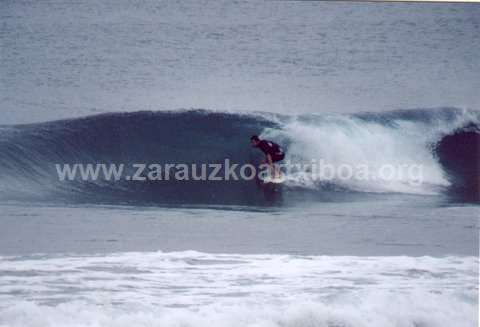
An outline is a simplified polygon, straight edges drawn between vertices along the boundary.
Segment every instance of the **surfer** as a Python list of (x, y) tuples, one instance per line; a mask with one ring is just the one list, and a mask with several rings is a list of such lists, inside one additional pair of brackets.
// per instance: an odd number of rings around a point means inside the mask
[(260, 149), (266, 156), (264, 160), (262, 160), (262, 164), (268, 164), (270, 170), (270, 174), (275, 178), (279, 178), (280, 174), (279, 167), (273, 163), (280, 161), (284, 159), (285, 155), (281, 147), (277, 144), (271, 141), (267, 140), (262, 140), (256, 135), (254, 135), (250, 138), (252, 146)]

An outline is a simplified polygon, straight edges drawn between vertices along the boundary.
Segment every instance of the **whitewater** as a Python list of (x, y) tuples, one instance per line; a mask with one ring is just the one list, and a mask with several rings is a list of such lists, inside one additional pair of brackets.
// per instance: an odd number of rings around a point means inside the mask
[[(12, 326), (131, 326), (207, 326), (416, 326), (472, 326), (471, 320), (476, 314), (476, 276), (472, 273), (479, 261), (473, 257), (458, 258), (406, 257), (340, 257), (318, 256), (209, 254), (192, 251), (180, 252), (126, 253), (89, 256), (58, 256), (2, 257), (2, 274), (8, 276), (8, 281), (0, 284), (5, 293), (0, 295), (2, 316), (0, 322)], [(34, 300), (36, 304), (29, 303), (23, 299)], [(358, 273), (365, 277), (352, 277)], [(6, 294), (14, 290), (16, 295)], [(449, 275), (448, 284), (443, 284)]]
[(0, 326), (207, 326), (431, 326), (477, 326), (478, 319), (478, 207), (453, 204), (447, 198), (436, 196), (389, 194), (362, 196), (340, 193), (287, 204), (276, 198), (269, 206), (264, 202), (260, 206), (171, 204), (167, 206), (40, 203), (9, 201), (1, 203), (2, 225), (0, 232)]

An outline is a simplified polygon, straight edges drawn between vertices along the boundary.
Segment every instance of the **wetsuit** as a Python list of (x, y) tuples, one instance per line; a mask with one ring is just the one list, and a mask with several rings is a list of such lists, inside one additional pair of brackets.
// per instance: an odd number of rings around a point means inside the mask
[(266, 154), (264, 155), (270, 154), (272, 159), (272, 162), (276, 162), (280, 161), (284, 159), (285, 155), (283, 151), (279, 145), (273, 142), (266, 140), (261, 140), (258, 145), (258, 149), (259, 148)]

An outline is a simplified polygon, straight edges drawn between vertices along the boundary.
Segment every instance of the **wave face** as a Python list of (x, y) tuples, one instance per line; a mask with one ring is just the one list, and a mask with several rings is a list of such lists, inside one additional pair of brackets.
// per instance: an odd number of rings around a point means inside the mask
[[(199, 110), (164, 112), (140, 112), (107, 114), (75, 119), (25, 125), (4, 126), (0, 128), (0, 195), (1, 199), (56, 200), (80, 202), (166, 204), (188, 203), (193, 204), (222, 204), (259, 205), (285, 199), (307, 194), (322, 200), (327, 193), (343, 194), (352, 192), (363, 193), (400, 193), (431, 194), (448, 193), (467, 197), (475, 201), (479, 200), (479, 158), (480, 112), (452, 108), (390, 111), (385, 113), (338, 114), (289, 116), (262, 113), (254, 114), (236, 114)], [(326, 180), (310, 174), (308, 168), (300, 167), (289, 172), (281, 191), (260, 187), (254, 180), (234, 181), (161, 181), (139, 182), (122, 180), (114, 182), (103, 179), (95, 181), (60, 181), (54, 164), (97, 163), (124, 163), (127, 168), (133, 163), (184, 164), (221, 163), (228, 158), (233, 163), (247, 163), (258, 164), (262, 154), (249, 146), (249, 138), (254, 133), (282, 144), (286, 150), (285, 162), (306, 163), (318, 160), (337, 168), (343, 165), (367, 165), (376, 178), (367, 180), (356, 177)], [(405, 174), (388, 178), (380, 177), (379, 170), (384, 165), (421, 165), (422, 178), (420, 182)]]

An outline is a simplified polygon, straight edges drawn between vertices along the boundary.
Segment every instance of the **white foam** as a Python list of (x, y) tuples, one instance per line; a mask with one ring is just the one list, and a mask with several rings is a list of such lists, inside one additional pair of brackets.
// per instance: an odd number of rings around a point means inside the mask
[(118, 307), (90, 305), (78, 302), (58, 305), (54, 307), (42, 306), (29, 303), (20, 303), (3, 312), (3, 326), (15, 327), (20, 326), (40, 327), (99, 326), (125, 327), (136, 326), (177, 326), (242, 327), (246, 326), (257, 327), (294, 327), (335, 326), (376, 327), (443, 326), (470, 327), (476, 325), (475, 306), (461, 303), (436, 295), (420, 293), (398, 296), (383, 292), (372, 294), (342, 299), (329, 304), (307, 302), (301, 303), (295, 302), (288, 306), (259, 304), (255, 305), (230, 306), (214, 305), (195, 311), (183, 308), (160, 308), (156, 306), (148, 305)]
[[(273, 139), (290, 145), (284, 162), (299, 163), (321, 163), (333, 167), (339, 171), (341, 166), (352, 167), (353, 177), (326, 179), (321, 176), (312, 175), (307, 168), (293, 170), (287, 177), (290, 185), (315, 188), (327, 181), (343, 188), (364, 192), (392, 192), (422, 194), (436, 194), (450, 183), (432, 148), (441, 138), (470, 121), (478, 121), (478, 117), (469, 111), (459, 112), (452, 121), (444, 118), (432, 119), (427, 123), (420, 120), (412, 121), (398, 118), (390, 121), (390, 124), (384, 124), (374, 121), (369, 121), (346, 115), (325, 115), (309, 121), (304, 118), (293, 119), (285, 124), (281, 130), (275, 129), (266, 130), (262, 137)], [(394, 167), (394, 174), (389, 177), (388, 170), (381, 170), (386, 166)], [(361, 174), (363, 167), (368, 167), (368, 178)], [(429, 113), (434, 117), (436, 111)]]
[(476, 321), (478, 285), (478, 257), (369, 257), (214, 254), (186, 251), (182, 252), (121, 253), (108, 255), (86, 256), (63, 255), (59, 256), (5, 257), (0, 259), (0, 326), (193, 326), (376, 326), (380, 327), (419, 326), (474, 326)]

